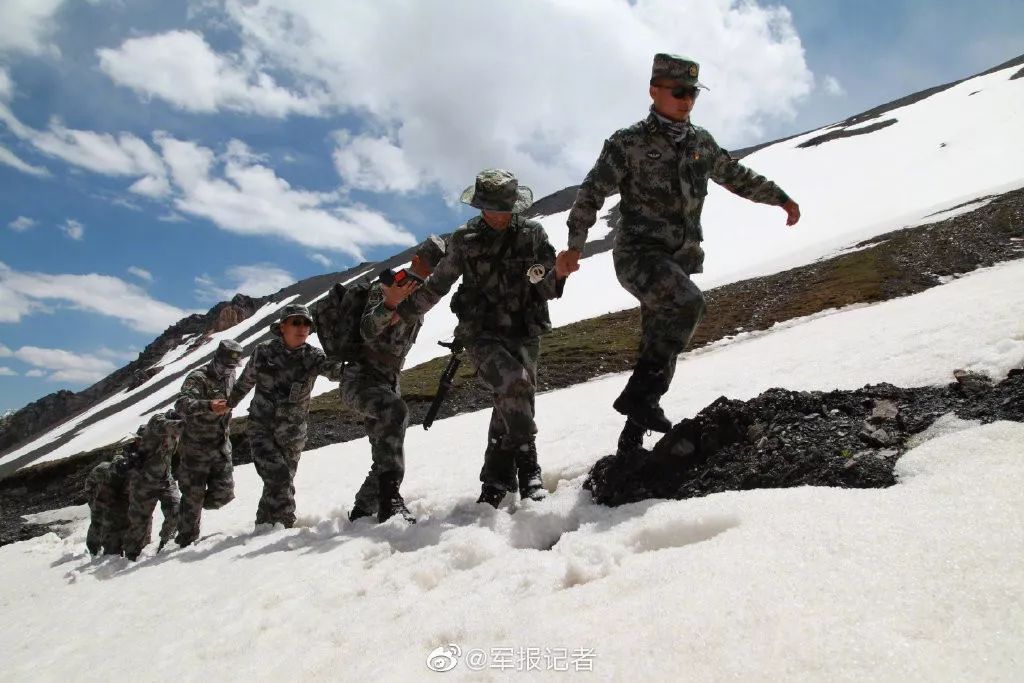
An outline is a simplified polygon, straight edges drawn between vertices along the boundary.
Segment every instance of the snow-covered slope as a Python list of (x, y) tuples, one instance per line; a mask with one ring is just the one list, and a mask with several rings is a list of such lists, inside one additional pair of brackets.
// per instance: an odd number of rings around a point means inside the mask
[[(426, 659), (437, 647), (460, 648), (452, 675), (476, 680), (502, 678), (518, 670), (590, 667), (598, 679), (1019, 680), (1024, 674), (1020, 650), (1024, 626), (1024, 467), (1020, 458), (1024, 427), (1014, 423), (946, 423), (965, 430), (929, 440), (899, 461), (899, 485), (885, 490), (795, 489), (725, 493), (688, 501), (652, 501), (610, 509), (595, 505), (580, 485), (591, 464), (611, 447), (621, 421), (608, 406), (625, 378), (617, 374), (538, 397), (539, 445), (550, 500), (494, 510), (473, 504), (488, 412), (456, 416), (408, 435), (405, 494), (420, 524), (347, 522), (347, 508), (370, 460), (366, 439), (307, 452), (296, 481), (300, 528), (252, 535), (252, 521), (261, 484), (251, 466), (236, 470), (238, 499), (225, 509), (204, 513), (204, 539), (192, 547), (154, 556), (152, 546), (135, 566), (121, 558), (91, 559), (84, 551), (84, 508), (48, 513), (50, 518), (75, 518), (65, 540), (53, 534), (0, 548), (0, 642), (5, 643), (4, 677), (59, 679), (417, 680), (430, 674)], [(979, 271), (912, 297), (820, 315), (713, 345), (687, 357), (664, 404), (671, 415), (691, 414), (721, 393), (744, 398), (776, 384), (795, 389), (827, 389), (883, 381), (908, 385), (947, 382), (952, 368), (965, 367), (1001, 376), (1024, 359), (1024, 260)]]
[[(796, 228), (786, 228), (779, 208), (751, 204), (713, 185), (704, 214), (706, 272), (695, 279), (701, 287), (708, 288), (814, 261), (837, 252), (861, 240), (899, 228), (935, 220), (934, 215), (972, 200), (1024, 186), (1024, 79), (1011, 80), (1019, 65), (967, 80), (909, 105), (886, 111), (879, 119), (843, 128), (848, 133), (894, 119), (895, 123), (871, 132), (804, 147), (799, 146), (835, 129), (821, 129), (764, 148), (745, 158), (744, 163), (779, 182), (801, 205), (804, 217)], [(115, 414), (82, 428), (90, 416), (102, 411), (101, 405), (3, 456), (0, 466), (15, 464), (20, 467), (73, 454), (114, 441), (144, 421), (146, 413), (165, 403), (176, 387), (169, 384), (152, 393), (154, 387), (202, 361), (212, 344), (189, 354), (177, 349), (167, 356), (176, 360), (134, 393), (147, 398), (133, 402), (122, 394), (107, 400), (102, 406), (124, 404)], [(635, 300), (617, 284), (608, 251), (584, 259), (581, 270), (572, 276), (563, 298), (551, 304), (552, 320), (559, 326), (637, 305)], [(422, 333), (407, 362), (409, 367), (446, 353), (436, 342), (450, 337), (455, 322), (446, 298), (427, 316)], [(256, 323), (266, 316), (260, 313), (220, 335), (253, 344), (266, 330)], [(539, 217), (557, 248), (566, 244), (565, 211)], [(603, 218), (592, 231), (591, 241), (601, 239), (612, 229)], [(316, 385), (316, 394), (330, 390), (333, 385), (322, 378)], [(326, 285), (314, 295), (292, 297), (304, 303), (323, 294)], [(700, 121), (698, 108), (695, 120), (714, 130), (714, 121)], [(605, 203), (605, 216), (615, 203), (614, 197)], [(293, 298), (278, 300), (278, 307)]]

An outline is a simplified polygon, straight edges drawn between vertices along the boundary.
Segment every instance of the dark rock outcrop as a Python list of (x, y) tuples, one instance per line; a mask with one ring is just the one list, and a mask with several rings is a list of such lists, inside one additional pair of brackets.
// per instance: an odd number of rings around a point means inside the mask
[(653, 498), (686, 499), (724, 491), (791, 487), (807, 485), (852, 488), (881, 488), (895, 484), (894, 465), (908, 447), (908, 440), (948, 413), (985, 423), (997, 420), (1024, 421), (1024, 370), (1018, 369), (997, 385), (981, 375), (957, 370), (955, 382), (947, 386), (904, 389), (887, 384), (867, 386), (854, 391), (802, 392), (772, 389), (747, 402), (721, 397), (692, 418), (681, 421), (650, 450), (606, 456), (594, 465), (586, 484), (597, 502), (612, 506)]

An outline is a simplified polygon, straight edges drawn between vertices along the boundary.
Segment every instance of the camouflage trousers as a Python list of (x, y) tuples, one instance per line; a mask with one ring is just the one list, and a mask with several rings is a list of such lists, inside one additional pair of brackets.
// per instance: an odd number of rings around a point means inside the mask
[(625, 289), (639, 300), (641, 313), (641, 335), (636, 366), (624, 392), (656, 402), (666, 393), (673, 378), (678, 356), (685, 349), (707, 308), (703, 295), (677, 260), (670, 254), (651, 249), (615, 250), (612, 255), (618, 280)]
[[(539, 355), (539, 337), (514, 340), (483, 335), (474, 340), (467, 350), (478, 380), (493, 395), (493, 406), (488, 432), (488, 443), (480, 476), (481, 483), (506, 491), (516, 490), (519, 478), (541, 476), (533, 446), (537, 428), (534, 418), (537, 366)], [(519, 472), (523, 468), (531, 470)]]
[(155, 480), (138, 472), (131, 480), (129, 488), (128, 529), (125, 535), (124, 548), (127, 557), (137, 557), (151, 539), (153, 513), (158, 501), (164, 518), (159, 535), (160, 543), (165, 543), (173, 537), (177, 529), (181, 495), (176, 482), (170, 476)]
[(178, 519), (178, 533), (176, 539), (179, 546), (185, 546), (195, 541), (199, 535), (202, 510), (219, 509), (234, 499), (233, 465), (230, 454), (225, 454), (219, 444), (197, 445), (183, 442), (179, 448), (180, 458), (178, 481), (181, 495)]
[(124, 550), (124, 537), (128, 527), (128, 485), (126, 479), (113, 473), (110, 463), (100, 463), (89, 476), (96, 484), (89, 497), (90, 521), (86, 539), (87, 548), (92, 554), (121, 555)]
[(305, 439), (287, 441), (283, 441), (276, 437), (274, 427), (250, 421), (248, 431), (255, 469), (263, 481), (263, 489), (258, 505), (255, 524), (282, 524), (286, 527), (294, 526), (296, 510), (294, 481)]
[(394, 474), (401, 485), (405, 472), (404, 440), (409, 418), (407, 405), (402, 398), (397, 377), (385, 374), (375, 369), (354, 364), (346, 367), (340, 386), (340, 395), (343, 402), (349, 407), (362, 415), (370, 444), (372, 462), (370, 470), (355, 497), (355, 506), (372, 513), (378, 509), (378, 481), (381, 474)]

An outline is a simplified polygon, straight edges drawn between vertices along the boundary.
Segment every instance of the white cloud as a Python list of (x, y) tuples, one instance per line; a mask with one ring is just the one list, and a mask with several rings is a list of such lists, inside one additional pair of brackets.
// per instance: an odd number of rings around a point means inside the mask
[(272, 264), (253, 264), (242, 266), (236, 266), (228, 269), (223, 279), (228, 283), (226, 286), (220, 285), (212, 278), (205, 274), (195, 278), (197, 296), (203, 301), (215, 301), (230, 300), (237, 292), (253, 297), (259, 297), (275, 293), (281, 289), (295, 283), (296, 279), (292, 274)]
[(165, 214), (163, 214), (157, 217), (157, 220), (168, 223), (176, 223), (185, 222), (187, 219), (175, 212), (172, 211)]
[(44, 301), (62, 302), (76, 309), (116, 318), (140, 332), (159, 332), (191, 312), (151, 298), (139, 287), (112, 276), (96, 274), (52, 274), (16, 271), (0, 261), (0, 322), (19, 322), (23, 316), (42, 309)]
[(0, 102), (6, 102), (10, 100), (13, 94), (13, 84), (7, 71), (4, 67), (0, 67)]
[(0, 366), (0, 376), (16, 376), (19, 374), (13, 370), (9, 368), (4, 366)]
[(702, 79), (713, 89), (699, 100), (694, 121), (708, 126), (726, 147), (758, 140), (769, 121), (792, 119), (795, 105), (811, 91), (814, 83), (788, 9), (749, 1), (723, 0), (684, 3), (677, 0), (562, 0), (524, 4), (518, 0), (427, 2), (380, 0), (372, 4), (350, 0), (226, 0), (226, 12), (240, 30), (246, 48), (259, 52), (261, 59), (301, 80), (322, 83), (335, 109), (359, 115), (372, 130), (389, 132), (387, 138), (361, 133), (344, 138), (336, 158), (344, 182), (352, 186), (402, 192), (437, 185), (452, 194), (471, 182), (478, 169), (491, 166), (509, 167), (541, 194), (580, 181), (595, 159), (603, 139), (613, 131), (645, 116), (650, 101), (647, 92), (652, 54), (661, 51), (689, 54), (702, 63)]
[(362, 136), (353, 137), (345, 131), (337, 131), (335, 137), (337, 146), (333, 155), (335, 165), (346, 186), (351, 188), (379, 192), (390, 191), (404, 193), (422, 188), (424, 176), (406, 157), (405, 151), (386, 137)]
[(9, 357), (12, 355), (12, 351), (9, 348), (2, 344), (0, 344), (0, 357)]
[(209, 113), (228, 110), (283, 118), (291, 114), (319, 115), (325, 94), (321, 91), (294, 92), (281, 86), (254, 61), (255, 53), (250, 51), (234, 56), (216, 54), (202, 36), (192, 31), (172, 31), (163, 34), (127, 39), (118, 49), (99, 49), (98, 53), (101, 69), (118, 84), (128, 87), (144, 96), (164, 99), (176, 107), (190, 112)]
[(26, 371), (25, 375), (26, 377), (37, 378), (45, 377), (47, 372), (37, 369)]
[(14, 357), (23, 362), (49, 372), (46, 379), (53, 381), (77, 383), (98, 381), (115, 370), (117, 366), (109, 360), (86, 354), (80, 354), (60, 349), (54, 349), (29, 346), (24, 346), (14, 352)]
[(23, 232), (29, 230), (37, 225), (37, 221), (25, 216), (19, 216), (9, 223), (7, 227), (16, 232)]
[(38, 177), (47, 177), (51, 175), (47, 169), (27, 163), (4, 146), (0, 145), (0, 163), (11, 167), (21, 172)]
[(166, 177), (162, 175), (153, 175), (143, 177), (137, 181), (128, 188), (131, 192), (155, 199), (165, 198), (171, 191), (171, 187)]
[(32, 55), (48, 53), (56, 55), (60, 52), (50, 41), (56, 27), (54, 17), (64, 0), (3, 0), (0, 4), (0, 52), (20, 52)]
[(832, 96), (840, 97), (847, 93), (836, 77), (830, 75), (826, 75), (823, 81), (823, 86), (826, 93)]
[(74, 219), (67, 219), (63, 225), (59, 226), (61, 231), (64, 232), (67, 237), (75, 241), (81, 241), (84, 236), (84, 225), (80, 222)]
[(237, 141), (229, 145), (228, 153), (219, 158), (209, 149), (192, 142), (161, 135), (157, 139), (168, 167), (176, 195), (174, 206), (180, 212), (208, 219), (227, 231), (245, 235), (277, 236), (312, 248), (346, 252), (359, 259), (363, 258), (361, 247), (368, 245), (410, 245), (416, 242), (411, 234), (387, 220), (382, 214), (358, 205), (342, 203), (343, 197), (335, 193), (317, 193), (294, 188), (270, 168), (255, 161), (256, 157)]
[(331, 267), (333, 263), (331, 259), (322, 254), (318, 253), (309, 254), (309, 259), (314, 262), (326, 268)]
[(147, 270), (140, 267), (135, 266), (131, 266), (126, 270), (131, 274), (142, 280), (149, 282), (153, 282), (153, 277), (151, 273)]

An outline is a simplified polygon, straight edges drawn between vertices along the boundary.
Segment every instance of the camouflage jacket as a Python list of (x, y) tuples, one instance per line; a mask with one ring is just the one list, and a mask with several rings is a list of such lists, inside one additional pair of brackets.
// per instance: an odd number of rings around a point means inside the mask
[(184, 427), (181, 438), (181, 443), (207, 449), (218, 446), (225, 455), (231, 455), (231, 446), (229, 435), (230, 413), (219, 416), (210, 411), (210, 401), (216, 399), (227, 399), (234, 385), (235, 379), (234, 371), (229, 372), (219, 379), (209, 373), (205, 367), (191, 371), (183, 383), (179, 396), (173, 407), (184, 416)]
[(272, 431), (280, 444), (305, 441), (310, 397), (317, 375), (324, 375), (335, 381), (341, 381), (342, 365), (341, 361), (329, 360), (321, 349), (307, 344), (295, 349), (288, 349), (279, 336), (256, 345), (230, 396), (229, 405), (235, 407), (254, 386), (255, 392), (249, 408), (249, 423)]
[(742, 165), (721, 148), (707, 131), (691, 124), (685, 137), (678, 143), (668, 138), (653, 111), (646, 119), (614, 133), (605, 143), (597, 161), (582, 183), (567, 220), (569, 231), (568, 247), (581, 250), (605, 198), (616, 193), (621, 197), (620, 211), (622, 219), (616, 242), (617, 248), (654, 247), (660, 251), (677, 252), (687, 242), (703, 241), (700, 217), (710, 178), (738, 196), (760, 203), (782, 206), (789, 198), (776, 184)]
[(410, 315), (408, 320), (400, 318), (393, 322), (395, 311), (385, 307), (383, 291), (379, 282), (373, 284), (368, 294), (368, 298), (360, 323), (360, 332), (365, 345), (365, 352), (360, 362), (387, 375), (397, 374), (416, 339), (422, 324), (422, 316)]
[(186, 422), (182, 419), (177, 420), (168, 418), (165, 413), (157, 413), (151, 417), (142, 436), (138, 439), (134, 447), (133, 467), (143, 478), (155, 482), (170, 479), (172, 459)]
[[(401, 317), (407, 321), (411, 315), (422, 315), (439, 301), (461, 276), (463, 281), (451, 303), (460, 322), (455, 335), (467, 341), (483, 333), (512, 338), (534, 337), (551, 330), (547, 300), (561, 296), (565, 281), (556, 279), (554, 270), (555, 252), (541, 224), (516, 214), (506, 230), (499, 231), (492, 228), (478, 215), (451, 234), (446, 253), (424, 285), (399, 306)], [(535, 267), (540, 280), (532, 282), (527, 272)]]

